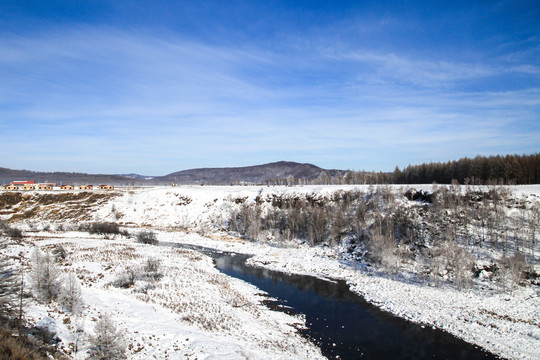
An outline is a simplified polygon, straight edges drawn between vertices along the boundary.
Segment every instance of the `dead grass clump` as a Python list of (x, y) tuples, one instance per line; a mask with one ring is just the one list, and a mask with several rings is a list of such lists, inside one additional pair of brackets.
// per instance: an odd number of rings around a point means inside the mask
[(14, 222), (20, 220), (30, 219), (35, 217), (38, 213), (39, 207), (35, 207), (33, 208), (28, 210), (21, 213), (17, 213), (12, 216), (9, 220), (10, 222)]
[(176, 205), (180, 206), (184, 206), (189, 205), (192, 201), (191, 197), (185, 195), (177, 194), (176, 193), (176, 197), (178, 198), (178, 201)]
[(195, 251), (191, 250), (190, 250), (175, 248), (171, 250), (177, 255), (179, 255), (189, 260), (195, 261), (199, 261), (203, 259), (203, 256), (199, 253)]
[(133, 247), (121, 245), (121, 249), (113, 249), (107, 248), (100, 250), (100, 257), (106, 262), (111, 262), (119, 265), (119, 261), (124, 261), (137, 259), (141, 257), (136, 251)]
[(16, 192), (4, 192), (0, 194), (0, 209), (3, 209), (17, 204), (21, 202), (22, 200), (22, 193)]
[[(98, 261), (102, 264), (111, 264), (120, 266), (123, 261), (128, 261), (140, 258), (141, 256), (136, 252), (135, 248), (121, 244), (107, 244), (107, 246), (81, 248), (73, 253), (77, 255), (73, 255), (70, 260), (74, 262), (94, 262)], [(99, 254), (99, 258), (96, 260), (96, 254)]]
[(90, 194), (87, 192), (80, 193), (61, 193), (57, 194), (53, 193), (37, 194), (35, 198), (35, 201), (40, 204), (45, 205), (70, 201), (80, 200), (88, 196)]
[(0, 329), (0, 359), (23, 360), (38, 360), (45, 359), (32, 349), (25, 344), (24, 345), (20, 339), (14, 338), (10, 332), (4, 329)]

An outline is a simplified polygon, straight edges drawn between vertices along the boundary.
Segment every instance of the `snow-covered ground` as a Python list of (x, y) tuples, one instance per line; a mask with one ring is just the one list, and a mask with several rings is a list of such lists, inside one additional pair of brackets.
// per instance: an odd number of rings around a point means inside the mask
[[(126, 329), (130, 358), (139, 359), (156, 358), (202, 359), (227, 358), (319, 358), (321, 353), (293, 330), (303, 324), (303, 319), (271, 311), (259, 304), (261, 297), (258, 290), (249, 285), (219, 273), (208, 257), (191, 251), (137, 244), (134, 239), (118, 237), (109, 240), (79, 232), (29, 232), (26, 240), (45, 248), (61, 243), (68, 252), (70, 262), (62, 265), (65, 270), (75, 270), (83, 282), (84, 311), (68, 321), (60, 308), (53, 309), (38, 305), (32, 305), (28, 316), (37, 322), (53, 324), (64, 345), (77, 342), (77, 333), (82, 346), (74, 358), (85, 358), (84, 334), (91, 333), (98, 314), (109, 313), (122, 329)], [(274, 196), (291, 197), (308, 194), (315, 198), (329, 197), (336, 192), (354, 189), (369, 191), (369, 186), (241, 187), (195, 187), (126, 189), (106, 202), (98, 202), (88, 209), (83, 220), (118, 222), (133, 233), (143, 228), (153, 228), (157, 233), (159, 241), (185, 243), (255, 255), (249, 260), (252, 264), (286, 272), (344, 279), (370, 302), (396, 315), (430, 326), (438, 327), (501, 356), (514, 359), (540, 359), (540, 290), (537, 286), (519, 287), (511, 295), (480, 287), (474, 289), (458, 290), (451, 286), (434, 287), (398, 277), (394, 278), (365, 269), (341, 258), (339, 248), (313, 247), (292, 243), (287, 246), (275, 246), (270, 239), (266, 244), (246, 242), (225, 231), (229, 214), (245, 201), (261, 200), (263, 211)], [(110, 285), (125, 266), (135, 266), (149, 257), (161, 258), (165, 276), (153, 285), (140, 280), (132, 289), (121, 289)], [(78, 204), (67, 203), (59, 205), (52, 211), (41, 208), (41, 215), (28, 218), (19, 224), (24, 229), (39, 229), (49, 222), (52, 228), (61, 222), (67, 227), (76, 223), (74, 219), (64, 219), (57, 214)], [(531, 196), (538, 198), (540, 186), (511, 187), (515, 197)], [(25, 258), (30, 250), (30, 243), (12, 244), (8, 250)], [(413, 186), (420, 190), (431, 190), (431, 186)], [(85, 330), (83, 334), (76, 332), (78, 326)], [(405, 187), (394, 186), (402, 192)]]
[[(194, 234), (184, 237), (180, 241), (223, 250), (256, 254), (248, 262), (257, 266), (262, 266), (273, 270), (347, 280), (352, 290), (364, 296), (365, 299), (383, 309), (406, 319), (445, 330), (454, 335), (506, 358), (521, 359), (540, 359), (540, 290), (536, 288), (521, 288), (511, 295), (477, 290), (457, 290), (451, 287), (433, 287), (375, 275), (371, 272), (365, 272), (340, 259), (336, 250), (331, 248), (301, 246), (297, 248), (280, 248), (236, 241), (226, 241), (222, 238), (210, 238)], [(179, 238), (172, 233), (163, 233), (160, 238), (170, 242)]]
[[(225, 276), (216, 269), (209, 257), (190, 250), (140, 244), (121, 236), (111, 239), (76, 232), (56, 233), (40, 232), (31, 234), (21, 243), (10, 243), (5, 252), (27, 262), (31, 248), (35, 246), (45, 251), (52, 251), (62, 245), (66, 252), (65, 260), (59, 262), (63, 273), (74, 272), (82, 283), (82, 307), (77, 313), (71, 313), (61, 306), (61, 301), (46, 305), (32, 301), (26, 308), (26, 319), (39, 327), (46, 327), (61, 339), (60, 347), (75, 359), (86, 359), (90, 338), (99, 315), (108, 314), (124, 333), (124, 341), (129, 359), (311, 359), (324, 358), (318, 349), (299, 335), (296, 329), (304, 326), (304, 318), (269, 310), (260, 301), (267, 298), (255, 287), (239, 280)], [(115, 281), (129, 268), (140, 269), (148, 258), (160, 259), (162, 278), (155, 281), (138, 279), (132, 288), (121, 288), (114, 286)]]

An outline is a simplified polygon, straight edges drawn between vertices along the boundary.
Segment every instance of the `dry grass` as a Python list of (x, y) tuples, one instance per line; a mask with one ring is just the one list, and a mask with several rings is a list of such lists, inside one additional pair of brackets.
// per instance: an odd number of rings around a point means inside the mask
[(99, 262), (106, 264), (122, 264), (127, 263), (124, 261), (129, 261), (141, 258), (134, 247), (127, 245), (114, 243), (110, 243), (97, 248), (96, 247), (82, 248), (78, 249), (78, 253), (74, 255), (72, 261), (81, 262), (81, 261), (88, 262), (96, 262), (96, 252), (99, 253)]
[(0, 194), (0, 210), (7, 214), (14, 214), (9, 220), (11, 222), (35, 218), (53, 220), (65, 220), (70, 219), (87, 220), (90, 218), (89, 214), (100, 205), (121, 194), (118, 193), (103, 193), (81, 192), (55, 193), (42, 193), (26, 194), (6, 192)]
[(4, 329), (0, 329), (0, 359), (21, 360), (38, 360), (45, 359), (37, 353), (37, 352), (30, 348), (19, 339), (12, 336), (11, 332)]
[(2, 192), (4, 193), (0, 193), (0, 209), (5, 209), (17, 204), (22, 201), (22, 193), (18, 192)]

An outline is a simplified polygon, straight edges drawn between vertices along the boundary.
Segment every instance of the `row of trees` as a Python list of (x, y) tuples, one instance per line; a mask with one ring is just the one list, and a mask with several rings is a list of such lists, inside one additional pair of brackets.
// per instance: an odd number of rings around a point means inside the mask
[[(540, 153), (530, 155), (480, 156), (473, 158), (463, 158), (456, 161), (423, 163), (418, 165), (410, 165), (403, 169), (395, 168), (394, 172), (352, 171), (342, 171), (336, 172), (332, 175), (327, 172), (322, 172), (318, 178), (312, 180), (296, 179), (294, 183), (300, 185), (306, 183), (326, 185), (333, 184), (430, 184), (434, 182), (441, 184), (450, 184), (456, 181), (462, 184), (484, 185), (499, 184), (540, 184)], [(285, 183), (290, 184), (292, 180), (288, 179)]]
[[(505, 187), (493, 186), (487, 191), (471, 186), (463, 188), (457, 185), (450, 187), (434, 187), (433, 193), (419, 196), (409, 192), (408, 197), (422, 199), (431, 203), (416, 201), (412, 202), (396, 201), (395, 196), (404, 196), (385, 186), (374, 187), (368, 192), (354, 191), (336, 191), (329, 197), (315, 197), (310, 194), (305, 194), (259, 197), (253, 202), (245, 201), (232, 214), (229, 223), (230, 230), (236, 231), (252, 241), (269, 241), (282, 242), (295, 239), (303, 240), (312, 245), (323, 243), (331, 245), (344, 244), (351, 258), (379, 265), (391, 274), (414, 265), (419, 278), (437, 283), (450, 280), (460, 287), (469, 285), (473, 275), (485, 269), (475, 269), (475, 255), (486, 249), (492, 249), (503, 257), (492, 259), (498, 265), (486, 270), (499, 279), (501, 284), (518, 283), (521, 278), (508, 276), (511, 267), (521, 267), (520, 277), (529, 262), (538, 261), (537, 240), (540, 223), (540, 208), (538, 202), (529, 206), (512, 197)], [(512, 206), (516, 209), (512, 214), (508, 211)]]
[(444, 163), (433, 163), (417, 165), (410, 165), (401, 171), (397, 167), (393, 174), (393, 182), (399, 184), (430, 183), (435, 182), (443, 184), (450, 184), (453, 180), (457, 180), (461, 184), (531, 184), (536, 184), (540, 183), (540, 153), (530, 155), (482, 156), (478, 156), (473, 159), (465, 158), (455, 161), (451, 161)]

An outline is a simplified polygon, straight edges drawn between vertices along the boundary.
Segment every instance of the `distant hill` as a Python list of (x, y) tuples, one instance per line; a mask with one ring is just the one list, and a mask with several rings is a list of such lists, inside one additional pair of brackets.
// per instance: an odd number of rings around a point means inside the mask
[(282, 184), (290, 175), (296, 179), (315, 179), (325, 170), (312, 164), (304, 164), (293, 162), (282, 161), (262, 165), (239, 167), (213, 168), (204, 168), (185, 170), (172, 173), (165, 176), (153, 178), (154, 180), (162, 182), (173, 182), (181, 184), (185, 184), (202, 183), (211, 185), (214, 184), (249, 183), (254, 183), (258, 184), (281, 180)]
[(116, 175), (79, 173), (71, 172), (38, 172), (26, 170), (16, 170), (5, 168), (0, 168), (0, 183), (7, 184), (19, 180), (32, 180), (37, 182), (46, 183), (69, 184), (73, 185), (90, 184), (96, 185), (103, 184), (121, 185), (140, 184), (141, 182), (127, 177)]
[(202, 168), (179, 171), (163, 176), (147, 176), (136, 174), (111, 175), (63, 172), (38, 172), (26, 170), (14, 170), (0, 167), (0, 183), (7, 184), (17, 180), (33, 180), (37, 182), (53, 182), (59, 184), (68, 184), (77, 185), (84, 184), (141, 185), (156, 185), (168, 183), (191, 184), (225, 185), (242, 183), (255, 184), (272, 183), (284, 184), (289, 176), (299, 179), (316, 179), (324, 170), (332, 177), (338, 170), (326, 170), (311, 164), (304, 164), (293, 162), (282, 161), (261, 165), (242, 167), (212, 168)]

